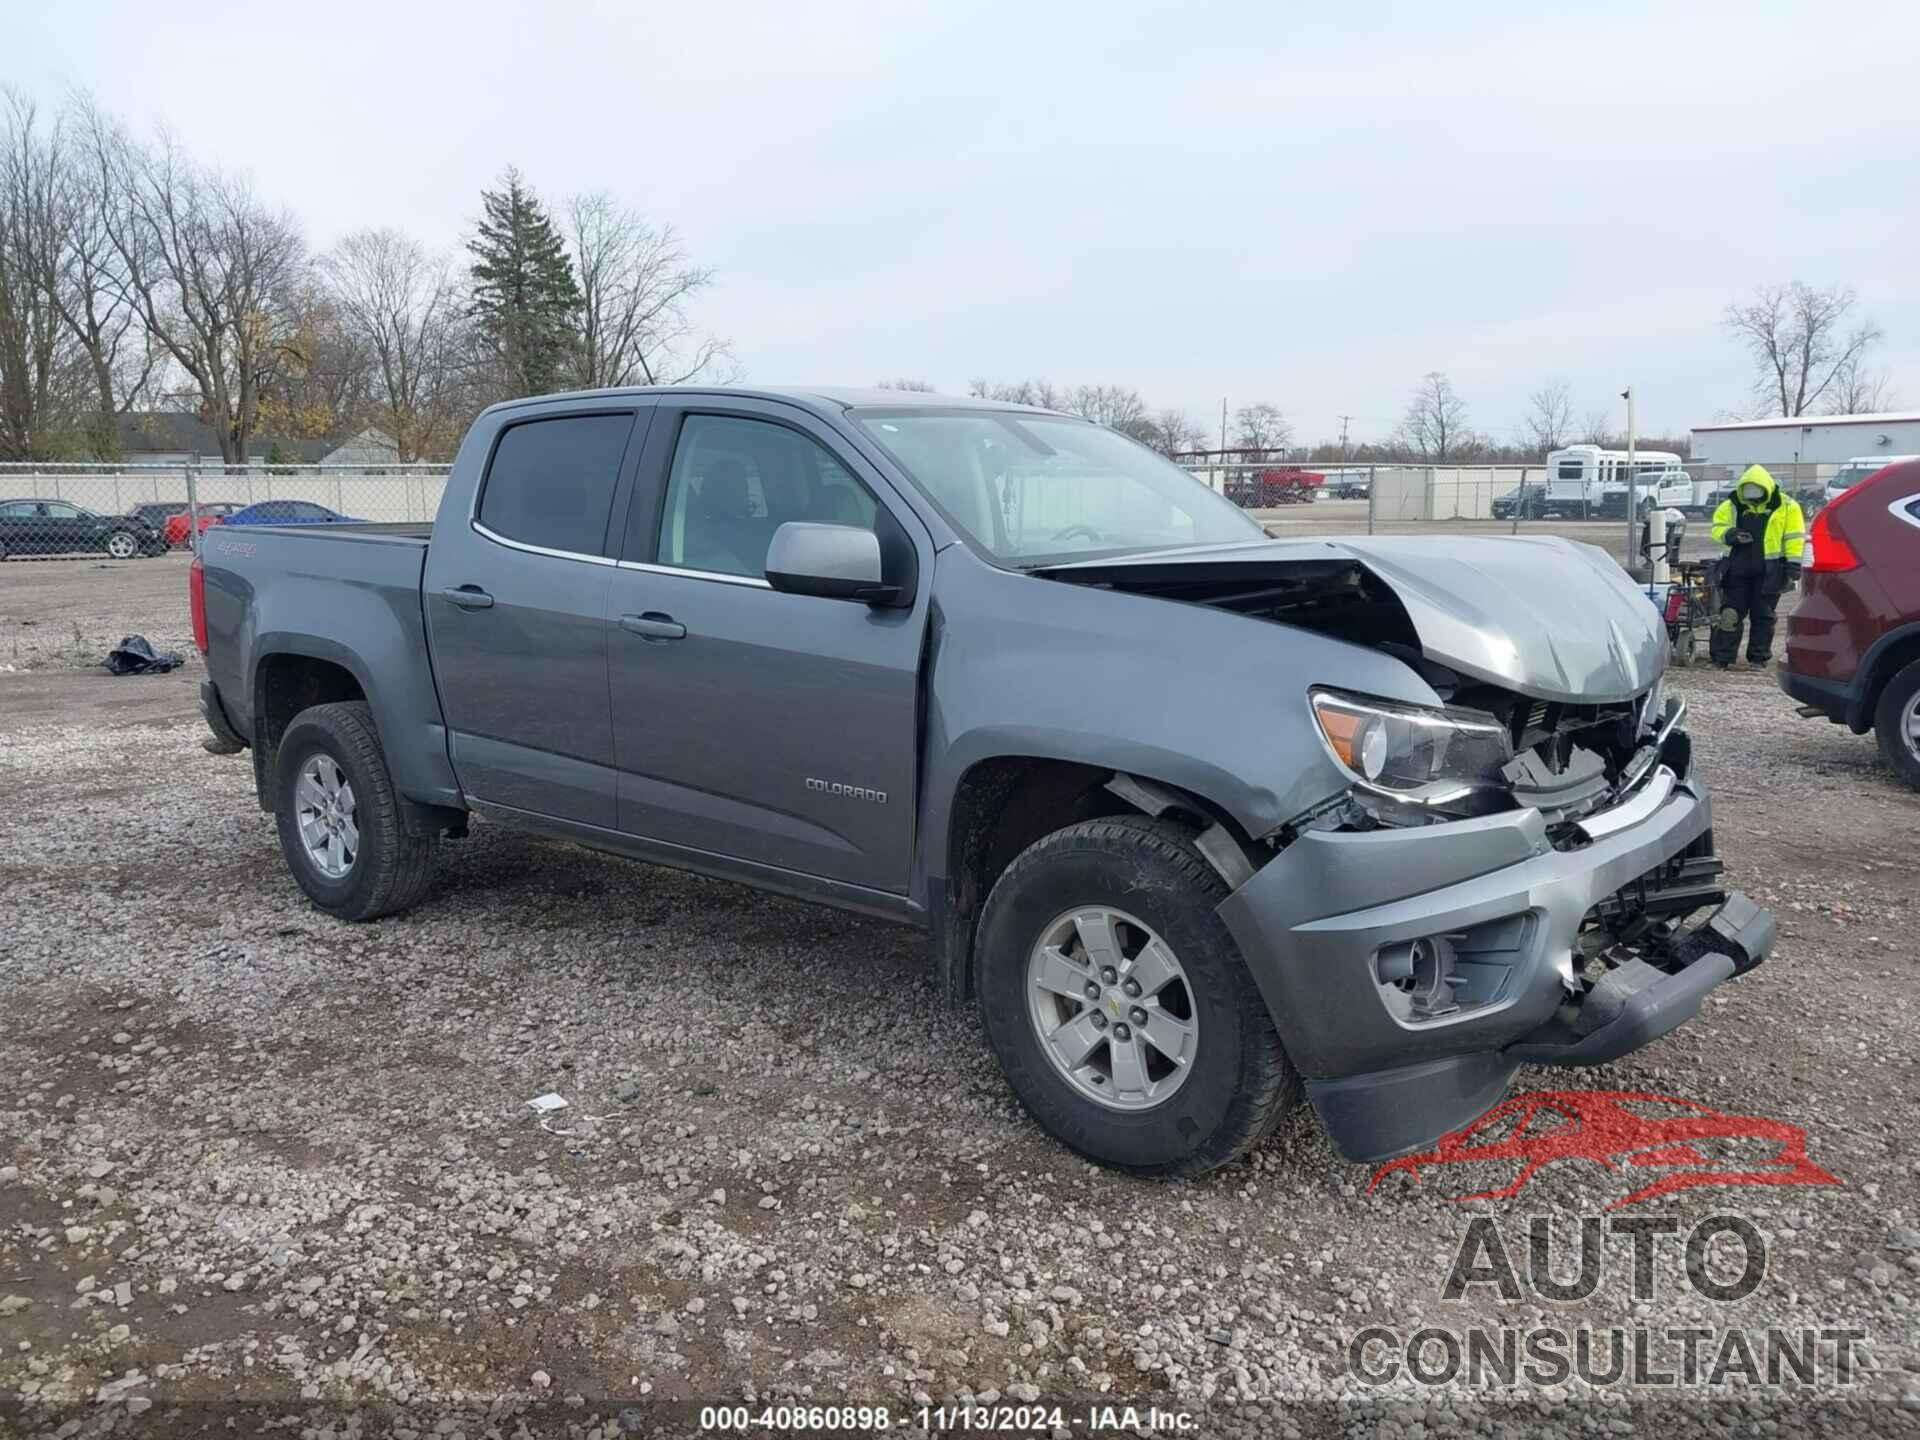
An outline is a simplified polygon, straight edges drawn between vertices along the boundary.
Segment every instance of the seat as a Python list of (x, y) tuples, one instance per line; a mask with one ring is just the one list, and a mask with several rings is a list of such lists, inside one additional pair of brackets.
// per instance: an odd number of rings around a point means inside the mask
[(731, 574), (764, 575), (764, 547), (754, 548), (761, 524), (754, 515), (749, 480), (744, 466), (734, 459), (718, 459), (706, 466), (699, 491), (688, 497), (682, 562), (691, 568)]

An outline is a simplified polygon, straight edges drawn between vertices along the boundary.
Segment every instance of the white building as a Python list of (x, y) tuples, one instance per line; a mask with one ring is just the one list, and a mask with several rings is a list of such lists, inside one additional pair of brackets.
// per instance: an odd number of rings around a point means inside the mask
[(1920, 411), (1838, 416), (1808, 416), (1701, 425), (1692, 428), (1691, 459), (1698, 464), (1736, 466), (1755, 463), (1769, 466), (1833, 465), (1858, 457), (1879, 454), (1894, 455), (1920, 452)]

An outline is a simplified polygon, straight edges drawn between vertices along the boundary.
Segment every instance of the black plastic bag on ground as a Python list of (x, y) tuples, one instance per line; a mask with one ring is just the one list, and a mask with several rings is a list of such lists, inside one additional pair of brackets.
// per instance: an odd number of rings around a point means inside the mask
[(125, 637), (107, 655), (104, 665), (108, 672), (115, 675), (155, 674), (168, 672), (184, 663), (184, 657), (176, 651), (156, 651), (146, 637), (136, 634)]

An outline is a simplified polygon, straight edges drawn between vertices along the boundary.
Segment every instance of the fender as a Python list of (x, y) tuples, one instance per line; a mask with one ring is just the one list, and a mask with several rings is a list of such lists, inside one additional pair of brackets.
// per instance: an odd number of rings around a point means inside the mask
[[(465, 804), (448, 757), (447, 738), (427, 656), (419, 607), (418, 578), (404, 594), (389, 586), (347, 584), (290, 573), (255, 594), (258, 609), (251, 617), (259, 627), (248, 648), (246, 699), (250, 715), (235, 720), (253, 734), (265, 663), (274, 656), (296, 655), (336, 663), (354, 677), (373, 712), (396, 788), (407, 798), (429, 806), (460, 807)], [(308, 629), (280, 628), (292, 616)], [(311, 627), (323, 621), (327, 634), (315, 634)]]
[[(1856, 673), (1857, 677), (1849, 703), (1847, 724), (1855, 734), (1866, 734), (1873, 726), (1873, 712), (1881, 690), (1895, 671), (1888, 659), (1897, 647), (1920, 640), (1920, 622), (1908, 622), (1889, 630), (1877, 638), (1864, 653)], [(1883, 664), (1887, 665), (1886, 674), (1878, 673)]]

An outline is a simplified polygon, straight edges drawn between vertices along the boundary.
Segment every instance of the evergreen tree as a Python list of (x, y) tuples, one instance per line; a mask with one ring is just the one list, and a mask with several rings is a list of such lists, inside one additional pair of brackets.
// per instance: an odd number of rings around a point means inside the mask
[(561, 387), (575, 343), (581, 296), (570, 258), (552, 220), (515, 168), (506, 170), (499, 191), (483, 192), (483, 218), (467, 247), (476, 260), (469, 270), (474, 282), (473, 312), (502, 366), (507, 389), (514, 395), (542, 394)]

